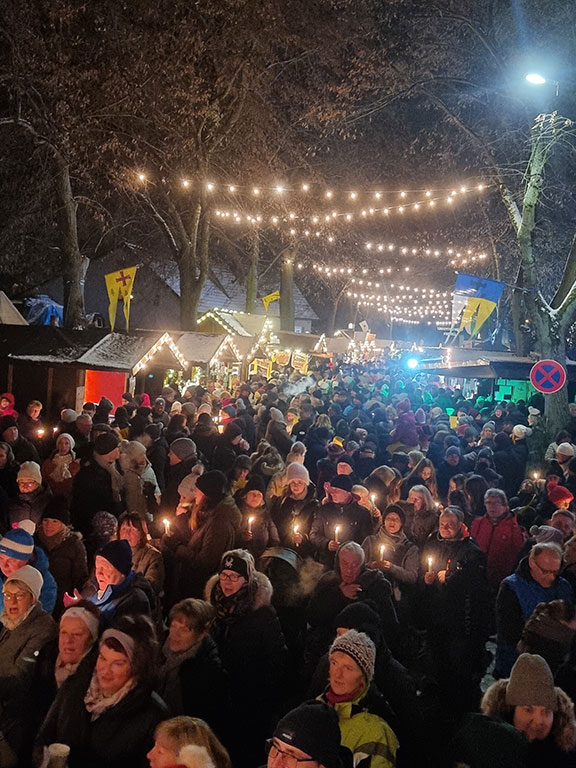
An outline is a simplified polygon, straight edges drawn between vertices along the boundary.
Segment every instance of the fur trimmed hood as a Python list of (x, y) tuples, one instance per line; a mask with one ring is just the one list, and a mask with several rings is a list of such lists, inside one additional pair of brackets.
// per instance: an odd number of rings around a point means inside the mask
[[(273, 588), (271, 583), (267, 576), (259, 571), (255, 571), (255, 580), (257, 584), (257, 588), (252, 606), (252, 611), (255, 612), (261, 607), (270, 605), (273, 593)], [(211, 603), (211, 594), (213, 589), (219, 578), (219, 574), (215, 574), (207, 581), (204, 592), (204, 599)]]
[[(557, 710), (554, 714), (551, 736), (557, 748), (563, 752), (569, 752), (576, 747), (576, 722), (574, 712), (574, 705), (566, 693), (556, 686)], [(511, 722), (513, 708), (506, 703), (506, 690), (509, 679), (502, 679), (491, 685), (482, 698), (481, 710), (484, 714), (499, 718), (507, 722)]]

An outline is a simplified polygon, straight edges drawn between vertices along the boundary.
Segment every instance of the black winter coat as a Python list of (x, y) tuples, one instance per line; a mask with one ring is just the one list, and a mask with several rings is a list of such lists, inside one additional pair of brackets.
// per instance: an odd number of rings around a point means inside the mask
[(302, 557), (313, 556), (314, 548), (310, 541), (310, 533), (314, 516), (319, 506), (317, 500), (314, 498), (316, 487), (310, 482), (305, 499), (300, 500), (294, 499), (288, 495), (276, 499), (271, 510), (271, 517), (276, 526), (282, 547), (294, 549), (293, 533), (294, 525), (298, 526), (299, 533), (303, 536), (304, 540), (297, 550)]
[(71, 506), (72, 525), (87, 539), (92, 533), (92, 521), (95, 514), (100, 511), (107, 511), (118, 518), (122, 511), (120, 501), (115, 500), (112, 488), (112, 482), (110, 473), (96, 463), (92, 458), (82, 465), (80, 470), (74, 478)]
[(168, 465), (166, 471), (166, 485), (162, 495), (162, 508), (172, 512), (176, 509), (180, 500), (178, 489), (180, 482), (191, 472), (192, 468), (196, 463), (196, 459), (192, 458), (181, 461), (177, 464), (173, 465)]
[(41, 528), (36, 531), (36, 541), (44, 550), (48, 557), (50, 571), (54, 578), (58, 588), (54, 615), (57, 619), (64, 610), (63, 597), (66, 592), (72, 595), (75, 589), (81, 590), (89, 576), (86, 550), (80, 533), (72, 531), (68, 528), (64, 529), (63, 533), (52, 537), (45, 537)]
[(90, 682), (90, 676), (76, 674), (64, 682), (57, 695), (40, 730), (38, 740), (41, 746), (56, 742), (67, 744), (71, 749), (68, 765), (72, 768), (148, 768), (147, 753), (154, 744), (154, 732), (157, 725), (168, 717), (168, 709), (159, 696), (143, 685), (137, 685), (116, 705), (107, 710), (93, 721), (84, 704), (84, 698)]
[(164, 436), (162, 436), (153, 442), (147, 450), (147, 457), (153, 469), (161, 492), (164, 494), (166, 486), (166, 477), (168, 465), (168, 456), (169, 448), (168, 443)]
[(328, 546), (330, 541), (335, 539), (335, 529), (339, 525), (338, 540), (341, 544), (351, 540), (361, 545), (367, 537), (375, 532), (375, 523), (370, 513), (366, 508), (355, 502), (342, 505), (329, 502), (319, 506), (313, 521), (310, 536), (311, 541), (316, 550), (317, 559), (330, 569), (334, 566), (334, 552), (329, 551)]

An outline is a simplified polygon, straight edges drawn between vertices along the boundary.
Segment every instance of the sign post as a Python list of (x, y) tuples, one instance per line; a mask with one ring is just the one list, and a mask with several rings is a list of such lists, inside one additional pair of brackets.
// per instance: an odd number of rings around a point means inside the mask
[[(565, 386), (567, 379), (566, 369), (559, 362), (549, 359), (544, 359), (535, 364), (530, 371), (530, 381), (532, 385), (537, 391), (547, 395), (553, 394), (561, 390)], [(545, 417), (548, 418), (549, 414), (549, 397), (545, 397)]]

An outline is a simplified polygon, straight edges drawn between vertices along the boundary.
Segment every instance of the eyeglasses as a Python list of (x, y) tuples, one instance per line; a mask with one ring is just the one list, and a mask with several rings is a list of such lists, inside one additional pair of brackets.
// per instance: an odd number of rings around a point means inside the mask
[(219, 575), (219, 579), (222, 581), (228, 581), (233, 583), (237, 583), (241, 578), (243, 578), (241, 575), (237, 574), (229, 574), (222, 572)]
[(5, 601), (15, 601), (20, 602), (24, 600), (28, 597), (27, 593), (20, 592), (18, 593), (14, 593), (3, 591), (2, 593)]
[(300, 763), (318, 763), (311, 758), (298, 758), (278, 748), (274, 743), (273, 739), (268, 739), (265, 744), (266, 752), (274, 761), (279, 755), (285, 768), (297, 768)]
[(538, 569), (543, 575), (557, 577), (560, 572), (560, 569), (554, 570), (550, 570), (544, 569), (540, 566), (535, 558), (532, 558), (532, 560)]
[(19, 479), (18, 484), (20, 487), (29, 488), (33, 487), (38, 484), (34, 481), (28, 482), (20, 480)]

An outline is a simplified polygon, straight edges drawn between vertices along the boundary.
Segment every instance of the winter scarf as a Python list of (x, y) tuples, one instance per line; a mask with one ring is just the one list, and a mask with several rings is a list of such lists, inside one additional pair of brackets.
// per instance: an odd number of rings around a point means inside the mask
[(162, 675), (165, 675), (175, 669), (176, 669), (185, 661), (196, 656), (203, 641), (202, 639), (197, 641), (187, 650), (175, 652), (171, 651), (169, 645), (169, 639), (167, 638), (163, 645), (162, 652), (165, 660), (161, 668)]
[(84, 702), (86, 709), (91, 715), (91, 721), (94, 721), (108, 709), (118, 704), (136, 685), (134, 678), (130, 678), (123, 687), (113, 694), (107, 697), (103, 693), (98, 682), (96, 670), (93, 675), (88, 689), (84, 698)]
[(28, 617), (37, 604), (35, 601), (25, 614), (19, 618), (15, 620), (10, 619), (7, 615), (5, 609), (0, 615), (0, 621), (7, 630), (12, 631), (22, 624)]
[(239, 617), (249, 612), (252, 608), (257, 587), (257, 583), (255, 580), (250, 584), (246, 584), (236, 593), (228, 597), (224, 595), (218, 581), (212, 591), (211, 601), (215, 609), (218, 620), (227, 623), (232, 623)]
[(53, 456), (52, 461), (54, 468), (50, 475), (50, 479), (57, 483), (62, 482), (72, 477), (69, 467), (74, 460), (74, 455), (71, 453), (63, 455), (57, 454)]

